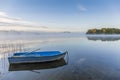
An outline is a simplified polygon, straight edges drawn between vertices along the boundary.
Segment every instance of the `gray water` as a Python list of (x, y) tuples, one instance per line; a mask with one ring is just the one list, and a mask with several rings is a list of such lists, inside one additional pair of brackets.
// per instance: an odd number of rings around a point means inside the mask
[[(83, 37), (65, 38), (54, 38), (40, 41), (42, 40), (24, 41), (26, 40), (11, 41), (1, 42), (2, 43), (4, 42), (4, 44), (1, 44), (0, 57), (0, 80), (120, 80), (120, 38), (108, 37), (110, 38), (102, 37), (91, 37), (81, 36)], [(8, 62), (8, 56), (11, 56), (13, 52), (28, 51), (31, 49), (31, 50), (34, 48), (41, 48), (41, 51), (50, 50), (58, 50), (63, 51), (67, 50), (69, 55), (67, 57), (67, 54), (64, 60), (62, 60), (58, 61), (49, 63), (45, 63), (41, 64), (40, 63), (32, 64), (24, 64), (10, 65)], [(69, 60), (68, 58), (69, 56)]]

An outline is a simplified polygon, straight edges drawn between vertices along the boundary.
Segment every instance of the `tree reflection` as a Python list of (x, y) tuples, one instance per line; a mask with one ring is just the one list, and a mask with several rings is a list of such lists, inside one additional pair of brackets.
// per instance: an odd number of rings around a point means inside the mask
[(116, 41), (120, 40), (120, 36), (101, 36), (103, 35), (99, 36), (101, 35), (95, 36), (89, 35), (91, 36), (87, 36), (88, 41), (89, 40), (98, 41), (96, 40), (107, 41)]

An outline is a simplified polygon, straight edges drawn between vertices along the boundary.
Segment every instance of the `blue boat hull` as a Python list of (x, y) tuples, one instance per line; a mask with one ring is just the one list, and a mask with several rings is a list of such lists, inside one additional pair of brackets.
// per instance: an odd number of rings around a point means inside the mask
[(10, 57), (8, 58), (9, 62), (10, 63), (29, 63), (42, 62), (47, 62), (52, 61), (59, 60), (65, 57), (66, 52), (63, 53), (55, 55), (47, 56), (43, 55), (45, 56), (19, 56), (21, 55), (17, 56)]

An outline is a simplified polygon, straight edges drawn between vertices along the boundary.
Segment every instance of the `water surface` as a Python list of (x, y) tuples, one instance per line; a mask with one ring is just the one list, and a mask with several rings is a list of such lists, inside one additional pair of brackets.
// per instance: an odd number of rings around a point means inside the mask
[[(61, 39), (56, 38), (44, 40), (40, 40), (26, 41), (27, 40), (20, 41), (8, 42), (8, 41), (3, 44), (1, 44), (0, 57), (0, 80), (120, 80), (120, 43), (119, 39), (115, 40), (114, 41), (112, 37), (112, 41), (107, 39), (107, 40), (100, 40), (100, 38), (96, 39), (97, 38), (79, 37), (77, 37), (72, 38), (59, 38)], [(69, 60), (67, 60), (67, 55), (64, 60), (62, 60), (50, 63), (38, 64), (40, 63), (34, 64), (28, 64), (10, 65), (8, 62), (8, 61), (7, 57), (12, 55), (13, 52), (26, 51), (35, 48), (41, 48), (41, 51), (48, 50), (58, 50), (63, 51), (67, 50), (69, 53)]]

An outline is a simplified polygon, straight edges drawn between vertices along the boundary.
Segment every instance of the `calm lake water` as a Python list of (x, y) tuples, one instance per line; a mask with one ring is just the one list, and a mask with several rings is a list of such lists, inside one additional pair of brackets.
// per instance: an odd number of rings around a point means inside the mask
[[(120, 80), (120, 42), (119, 37), (93, 37), (87, 37), (83, 36), (85, 37), (63, 38), (64, 39), (60, 38), (60, 39), (57, 38), (41, 40), (33, 40), (29, 41), (25, 40), (9, 41), (1, 41), (0, 48), (0, 80)], [(49, 63), (45, 63), (39, 64), (41, 63), (31, 64), (24, 64), (10, 65), (8, 62), (8, 56), (11, 56), (13, 52), (28, 51), (29, 51), (36, 48), (41, 48), (41, 51), (48, 50), (58, 50), (63, 51), (67, 50), (69, 55), (68, 56), (66, 55), (65, 59), (62, 59), (62, 60)], [(69, 60), (68, 58), (69, 56)]]

